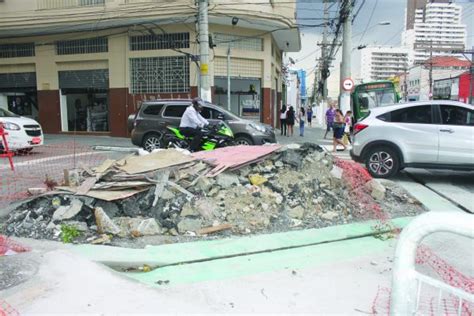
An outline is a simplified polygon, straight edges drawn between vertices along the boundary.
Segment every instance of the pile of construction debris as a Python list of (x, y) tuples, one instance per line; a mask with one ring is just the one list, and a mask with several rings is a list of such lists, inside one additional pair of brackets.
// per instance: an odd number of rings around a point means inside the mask
[[(362, 204), (355, 200), (343, 176), (343, 170), (334, 165), (333, 157), (318, 146), (310, 143), (304, 145), (240, 146), (223, 148), (215, 151), (198, 153), (194, 155), (173, 149), (164, 150), (142, 156), (130, 156), (118, 161), (107, 160), (99, 167), (66, 171), (63, 185), (26, 201), (14, 210), (5, 221), (3, 232), (8, 235), (86, 243), (107, 243), (146, 236), (174, 236), (177, 240), (184, 236), (225, 236), (284, 231), (294, 229), (324, 227), (361, 220), (367, 212)], [(405, 191), (389, 181), (381, 182), (373, 180), (363, 187), (368, 196), (394, 217), (415, 215), (424, 211), (423, 207)]]

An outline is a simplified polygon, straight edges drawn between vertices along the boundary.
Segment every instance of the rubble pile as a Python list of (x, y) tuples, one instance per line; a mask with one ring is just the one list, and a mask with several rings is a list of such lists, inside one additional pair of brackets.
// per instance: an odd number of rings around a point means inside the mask
[[(216, 164), (173, 150), (166, 150), (144, 156), (128, 157), (120, 161), (108, 161), (94, 169), (85, 168), (66, 172), (64, 185), (24, 203), (13, 211), (6, 220), (3, 228), (4, 234), (25, 237), (79, 242), (106, 243), (145, 236), (204, 236), (211, 235), (224, 236), (285, 231), (293, 229), (325, 227), (360, 220), (365, 211), (349, 192), (348, 186), (343, 176), (343, 170), (335, 165), (332, 156), (316, 145), (307, 143), (302, 145), (290, 145), (282, 148), (276, 147), (257, 159), (249, 160), (225, 171), (215, 172)], [(366, 184), (363, 188), (393, 217), (415, 215), (424, 211), (423, 207), (405, 191), (389, 181)]]

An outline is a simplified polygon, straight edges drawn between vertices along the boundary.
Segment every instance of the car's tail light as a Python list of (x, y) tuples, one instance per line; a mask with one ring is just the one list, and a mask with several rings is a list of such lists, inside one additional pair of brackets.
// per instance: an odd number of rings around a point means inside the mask
[(370, 125), (360, 123), (356, 123), (354, 126), (354, 135), (367, 128)]

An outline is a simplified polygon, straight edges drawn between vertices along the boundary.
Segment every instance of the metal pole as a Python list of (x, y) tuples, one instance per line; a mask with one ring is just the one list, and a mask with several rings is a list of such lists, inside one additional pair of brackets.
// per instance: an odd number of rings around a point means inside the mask
[(209, 46), (208, 23), (208, 0), (199, 0), (199, 14), (198, 18), (199, 26), (199, 35), (200, 57), (200, 74), (201, 82), (200, 95), (203, 100), (211, 102), (211, 95), (209, 69)]
[(433, 92), (432, 88), (433, 84), (433, 51), (432, 40), (430, 40), (430, 56), (429, 67), (430, 65), (429, 72), (429, 92), (428, 99), (431, 100), (432, 100)]
[(473, 97), (472, 99), (474, 80), (473, 81), (474, 63), (474, 46), (471, 50), (471, 62), (470, 67), (469, 90), (469, 104), (473, 105)]
[(350, 109), (350, 91), (345, 91), (342, 86), (343, 79), (351, 78), (351, 49), (352, 41), (351, 43), (352, 31), (352, 5), (350, 0), (344, 0), (343, 4), (344, 8), (343, 13), (344, 11), (343, 37), (342, 57), (340, 83), (340, 100), (339, 109), (344, 113)]
[(227, 52), (227, 110), (231, 111), (231, 52), (230, 43)]
[[(326, 67), (329, 68), (329, 60), (327, 60), (327, 38), (328, 32), (329, 14), (329, 10), (328, 1), (324, 0), (324, 12), (323, 19), (325, 24), (324, 27), (323, 32), (322, 47), (322, 51), (323, 67), (326, 71)], [(327, 99), (327, 78), (323, 77), (323, 84), (322, 99), (324, 104), (326, 103)]]

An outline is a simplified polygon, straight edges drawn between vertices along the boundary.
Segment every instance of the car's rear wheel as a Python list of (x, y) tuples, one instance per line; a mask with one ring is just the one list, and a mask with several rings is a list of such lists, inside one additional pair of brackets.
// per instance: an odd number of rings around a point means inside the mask
[(253, 141), (248, 137), (244, 136), (239, 136), (235, 138), (234, 143), (237, 145), (253, 145)]
[(162, 140), (162, 135), (161, 135), (157, 133), (149, 133), (151, 134), (147, 134), (143, 140), (142, 145), (143, 149), (144, 149), (149, 152), (151, 152), (156, 149), (159, 149), (163, 147)]
[(365, 163), (366, 167), (371, 175), (375, 178), (388, 178), (394, 175), (399, 171), (400, 167), (400, 159), (396, 151), (389, 147), (385, 146), (371, 148), (367, 153)]

